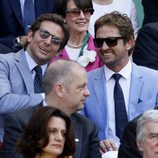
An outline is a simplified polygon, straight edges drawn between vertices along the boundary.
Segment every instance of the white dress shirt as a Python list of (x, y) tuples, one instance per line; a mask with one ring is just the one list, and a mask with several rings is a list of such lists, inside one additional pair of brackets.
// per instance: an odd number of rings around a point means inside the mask
[[(114, 72), (105, 66), (104, 65), (104, 69), (106, 81), (106, 92), (107, 98), (108, 114), (109, 114), (108, 117), (109, 123), (108, 134), (107, 138), (110, 139), (112, 139), (115, 143), (118, 148), (119, 146), (119, 139), (116, 135), (115, 118), (115, 112), (114, 97), (113, 92), (114, 94), (115, 79), (112, 78), (112, 75), (116, 72)], [(128, 115), (128, 107), (129, 97), (130, 89), (131, 77), (132, 65), (130, 59), (129, 61), (125, 67), (119, 72), (118, 73), (122, 75), (122, 76), (119, 81), (121, 87), (123, 92), (125, 103), (127, 113)]]

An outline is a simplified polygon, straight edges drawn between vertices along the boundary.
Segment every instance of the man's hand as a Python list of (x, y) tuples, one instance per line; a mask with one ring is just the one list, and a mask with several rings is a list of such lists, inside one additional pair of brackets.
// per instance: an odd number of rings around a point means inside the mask
[(20, 39), (20, 44), (23, 48), (26, 47), (27, 43), (27, 36), (21, 36), (19, 37)]
[(117, 149), (116, 145), (115, 144), (112, 140), (108, 139), (100, 141), (100, 150), (101, 154), (105, 153), (109, 151), (116, 151)]

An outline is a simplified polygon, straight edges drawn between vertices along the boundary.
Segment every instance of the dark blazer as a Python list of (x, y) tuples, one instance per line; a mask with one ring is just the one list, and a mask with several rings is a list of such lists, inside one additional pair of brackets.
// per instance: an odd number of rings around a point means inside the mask
[(5, 54), (10, 52), (10, 49), (4, 45), (0, 43), (0, 54)]
[[(143, 26), (140, 30), (137, 37), (135, 47), (133, 53), (133, 60), (137, 65), (141, 65), (144, 66), (158, 70), (158, 22), (153, 22), (155, 23), (150, 23)], [(158, 13), (158, 10), (157, 11)]]
[[(20, 0), (0, 0), (0, 43), (1, 43), (14, 50), (13, 43), (13, 39), (17, 38), (16, 37), (24, 35), (24, 31), (22, 15), (21, 10)], [(55, 8), (54, 7), (55, 0), (34, 0), (35, 10), (36, 17), (37, 17), (42, 14), (47, 13), (53, 13)]]
[[(80, 114), (76, 113), (71, 116), (72, 124), (73, 128), (74, 127), (75, 138), (76, 150), (74, 158), (101, 158), (101, 156), (99, 152), (99, 145), (98, 136), (97, 138), (98, 133), (96, 129), (95, 124), (91, 122), (91, 121)], [(13, 113), (9, 115), (5, 118), (4, 129), (5, 132), (2, 153), (1, 153), (2, 158), (22, 158), (22, 156), (18, 153), (17, 153), (15, 148), (17, 140), (21, 135), (26, 125), (33, 113), (38, 107), (33, 107), (25, 110), (22, 110), (18, 112)]]
[(126, 125), (121, 141), (120, 139), (121, 143), (118, 151), (118, 158), (142, 158), (142, 155), (141, 155), (136, 143), (136, 133), (137, 121), (141, 115), (140, 115), (134, 119), (127, 124), (127, 127)]
[(142, 0), (142, 4), (144, 9), (144, 18), (143, 25), (148, 24), (146, 23), (158, 22), (158, 0)]

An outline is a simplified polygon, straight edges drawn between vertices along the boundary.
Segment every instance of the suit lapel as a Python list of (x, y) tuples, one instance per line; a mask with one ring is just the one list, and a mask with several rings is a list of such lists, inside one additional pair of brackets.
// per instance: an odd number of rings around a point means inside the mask
[(34, 90), (33, 84), (33, 80), (32, 75), (29, 68), (25, 55), (23, 48), (22, 50), (21, 50), (17, 53), (15, 55), (15, 63), (22, 77), (22, 78), (24, 81), (26, 87), (26, 91), (29, 93), (32, 93)]
[(138, 104), (139, 103), (142, 101), (140, 97), (141, 89), (143, 81), (142, 83), (142, 81), (143, 77), (141, 72), (138, 67), (138, 66), (133, 63), (132, 66), (131, 82), (131, 86), (130, 90), (129, 101), (128, 111), (129, 115), (128, 115), (130, 120), (135, 117), (136, 112)]
[(76, 145), (75, 157), (82, 157), (81, 154), (82, 144), (83, 146), (82, 141), (83, 133), (81, 124), (78, 123), (76, 117), (75, 119), (75, 115), (74, 113), (71, 117), (71, 120), (75, 135), (75, 147)]
[(22, 26), (23, 26), (23, 22), (22, 13), (21, 9), (20, 0), (8, 0), (15, 15), (17, 19), (21, 25)]
[[(107, 102), (106, 95), (107, 97), (106, 92), (107, 94), (106, 90), (106, 86), (105, 88), (106, 83), (105, 82), (104, 67), (102, 67), (101, 67), (99, 72), (98, 70), (98, 74), (95, 76), (94, 83), (94, 89), (97, 99), (98, 103), (97, 106), (100, 106), (101, 112), (103, 117), (102, 118), (105, 122), (103, 126), (105, 126), (105, 124), (108, 125), (108, 115)], [(105, 131), (106, 134), (108, 129), (105, 129), (106, 133)]]

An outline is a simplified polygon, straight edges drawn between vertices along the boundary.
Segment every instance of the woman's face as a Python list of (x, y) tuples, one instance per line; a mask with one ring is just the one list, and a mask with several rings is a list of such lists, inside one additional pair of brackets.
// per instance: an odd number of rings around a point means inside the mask
[(65, 136), (67, 131), (66, 130), (66, 124), (64, 119), (63, 121), (63, 119), (59, 117), (54, 116), (52, 117), (51, 117), (48, 123), (48, 127), (49, 141), (48, 145), (45, 148), (44, 146), (43, 151), (44, 151), (42, 155), (43, 157), (44, 155), (48, 157), (50, 156), (51, 157), (56, 157), (62, 154), (65, 142)]
[[(81, 10), (78, 8), (77, 7), (74, 2), (73, 0), (69, 0), (67, 4), (67, 11), (65, 19), (70, 28), (70, 32), (78, 32), (76, 33), (80, 32), (81, 33), (87, 31), (89, 24), (91, 13), (90, 11), (85, 10)], [(89, 9), (88, 7), (87, 9)]]

